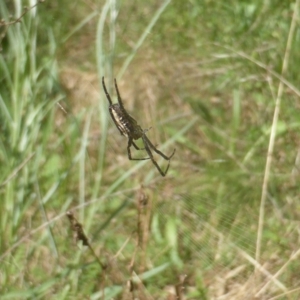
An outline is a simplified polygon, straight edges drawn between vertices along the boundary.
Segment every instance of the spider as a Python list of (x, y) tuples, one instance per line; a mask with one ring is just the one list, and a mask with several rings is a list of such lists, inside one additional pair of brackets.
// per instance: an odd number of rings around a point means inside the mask
[[(123, 105), (118, 88), (116, 79), (114, 80), (116, 92), (117, 92), (118, 103), (113, 104), (110, 96), (105, 86), (104, 77), (102, 77), (102, 83), (105, 94), (109, 102), (109, 110), (111, 117), (114, 122), (120, 133), (128, 138), (127, 151), (129, 160), (144, 160), (151, 159), (152, 162), (163, 177), (167, 174), (170, 164), (171, 159), (175, 153), (176, 149), (174, 149), (171, 155), (167, 156), (156, 148), (148, 138), (145, 133), (151, 128), (144, 130), (140, 127), (135, 119), (128, 114)], [(151, 149), (154, 151), (166, 160), (168, 160), (168, 165), (165, 171), (161, 169), (155, 160), (151, 151)], [(149, 157), (145, 158), (133, 158), (131, 154), (131, 148), (132, 144), (136, 150), (144, 150), (148, 153)], [(141, 138), (145, 148), (139, 148), (134, 141)]]

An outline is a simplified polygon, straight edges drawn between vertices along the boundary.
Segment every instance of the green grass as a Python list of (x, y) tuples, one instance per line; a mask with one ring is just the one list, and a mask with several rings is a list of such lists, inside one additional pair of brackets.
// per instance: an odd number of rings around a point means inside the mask
[[(138, 2), (120, 1), (84, 2), (63, 0), (58, 4), (47, 1), (28, 11), (18, 23), (0, 27), (2, 33), (0, 61), (0, 210), (0, 294), (2, 299), (167, 299), (174, 292), (179, 299), (245, 299), (245, 295), (257, 296), (262, 299), (299, 299), (299, 294), (299, 183), (299, 89), (299, 21), (292, 30), (293, 11), (299, 1), (204, 2), (175, 0), (162, 2), (151, 1), (141, 6)], [(127, 139), (121, 136), (110, 119), (100, 80), (103, 75), (113, 96), (112, 78), (117, 77), (121, 94), (126, 107), (144, 128), (152, 127), (147, 136), (167, 155), (176, 147), (176, 151), (167, 176), (163, 179), (150, 161), (134, 162), (128, 160), (126, 151)], [(66, 213), (70, 209), (82, 226), (92, 248), (76, 243)], [(19, 0), (8, 6), (0, 0), (1, 17), (8, 22), (10, 16), (19, 17), (26, 2)], [(272, 153), (272, 160), (266, 168), (268, 148)], [(163, 169), (167, 163), (156, 157)], [(276, 102), (280, 112), (275, 120)]]

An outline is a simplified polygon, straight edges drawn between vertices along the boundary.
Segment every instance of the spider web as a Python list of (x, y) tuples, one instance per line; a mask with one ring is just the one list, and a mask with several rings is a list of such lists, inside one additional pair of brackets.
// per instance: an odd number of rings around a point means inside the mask
[[(255, 261), (258, 217), (258, 207), (241, 202), (235, 195), (231, 195), (219, 201), (215, 199), (206, 197), (196, 193), (172, 195), (172, 199), (159, 197), (153, 207), (153, 215), (151, 227), (151, 237), (161, 248), (154, 256), (156, 261), (160, 251), (167, 248), (170, 260), (179, 274), (188, 276), (186, 288), (192, 290), (197, 289), (197, 280), (202, 282), (206, 295), (210, 299), (246, 299), (245, 295), (270, 298), (282, 294), (297, 287), (294, 282), (291, 287), (284, 277), (287, 265), (291, 263), (292, 250), (279, 259), (274, 252), (274, 257), (269, 257), (270, 251), (268, 247), (273, 247), (277, 250), (278, 244), (266, 240), (262, 249), (261, 262)], [(279, 269), (283, 276), (274, 276)], [(270, 211), (270, 218), (273, 211)]]

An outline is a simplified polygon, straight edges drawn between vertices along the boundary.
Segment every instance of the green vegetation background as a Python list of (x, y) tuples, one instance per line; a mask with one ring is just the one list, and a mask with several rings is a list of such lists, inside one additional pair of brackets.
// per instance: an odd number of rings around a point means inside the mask
[[(29, 10), (17, 23), (12, 22), (32, 4), (19, 0), (13, 2), (0, 0), (1, 21), (0, 94), (0, 299), (176, 299), (246, 299), (245, 295), (259, 299), (300, 299), (299, 228), (299, 168), (300, 26), (299, 1), (260, 0), (202, 1), (120, 1), (116, 0), (46, 1)], [(153, 127), (146, 135), (167, 155), (176, 148), (167, 177), (162, 178), (150, 161), (129, 161), (126, 153), (127, 139), (121, 136), (110, 119), (107, 102), (100, 83), (103, 75), (113, 96), (112, 80), (116, 76), (125, 106), (143, 128)], [(93, 249), (74, 242), (71, 228), (65, 213), (70, 210), (82, 225)], [(265, 173), (271, 134), (276, 133), (269, 176)], [(155, 157), (163, 169), (168, 164), (159, 157)], [(276, 104), (280, 115), (276, 121)]]

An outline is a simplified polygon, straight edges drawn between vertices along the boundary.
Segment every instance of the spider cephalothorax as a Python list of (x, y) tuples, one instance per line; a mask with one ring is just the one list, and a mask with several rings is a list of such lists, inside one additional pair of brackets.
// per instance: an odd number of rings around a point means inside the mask
[[(156, 167), (162, 176), (166, 175), (169, 168), (171, 159), (175, 153), (175, 148), (170, 156), (167, 156), (157, 149), (148, 138), (145, 133), (150, 129), (143, 130), (138, 124), (137, 121), (128, 114), (123, 105), (122, 99), (121, 99), (116, 80), (115, 78), (115, 88), (117, 93), (118, 103), (113, 104), (110, 96), (105, 86), (104, 77), (102, 77), (102, 83), (104, 91), (109, 102), (109, 111), (112, 118), (114, 122), (120, 133), (128, 138), (128, 143), (127, 147), (128, 157), (131, 160), (142, 160), (151, 159), (152, 162)], [(154, 151), (166, 160), (168, 160), (168, 165), (164, 173), (162, 170), (154, 159), (151, 149)], [(148, 158), (132, 158), (130, 147), (133, 145), (136, 150), (146, 150), (149, 156)], [(134, 140), (137, 140), (141, 138), (145, 147), (146, 148), (140, 148), (135, 144)]]

